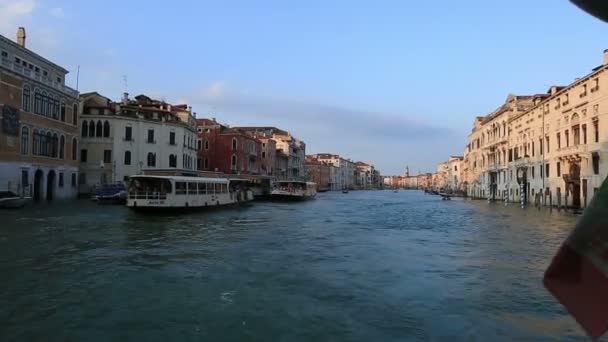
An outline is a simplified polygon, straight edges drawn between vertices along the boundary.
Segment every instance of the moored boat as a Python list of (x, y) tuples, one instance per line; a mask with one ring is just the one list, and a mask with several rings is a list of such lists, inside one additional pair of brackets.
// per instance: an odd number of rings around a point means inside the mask
[(32, 198), (30, 197), (18, 196), (17, 194), (11, 191), (0, 191), (0, 208), (9, 209), (20, 208), (24, 206)]
[(232, 183), (228, 178), (187, 177), (181, 176), (160, 176), (138, 175), (130, 177), (128, 191), (127, 206), (133, 210), (144, 211), (151, 211), (197, 209), (234, 205), (253, 200), (252, 192)]
[(127, 192), (124, 183), (120, 182), (119, 183), (103, 184), (96, 192), (92, 199), (100, 204), (122, 204), (126, 203), (127, 197)]
[(316, 183), (312, 182), (298, 181), (276, 181), (273, 185), (270, 195), (270, 199), (287, 200), (302, 200), (311, 199), (315, 197), (317, 192), (316, 187)]

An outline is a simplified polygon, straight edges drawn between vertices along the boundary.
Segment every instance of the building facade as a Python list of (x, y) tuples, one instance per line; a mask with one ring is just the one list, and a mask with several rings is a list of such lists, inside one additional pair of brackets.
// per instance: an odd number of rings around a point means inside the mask
[(197, 119), (198, 132), (202, 147), (199, 153), (199, 158), (202, 162), (202, 170), (207, 171), (217, 171), (225, 173), (237, 174), (262, 175), (262, 152), (263, 154), (262, 142), (247, 131), (237, 128), (231, 128), (225, 125), (219, 123), (214, 119)]
[[(301, 180), (306, 179), (305, 164), (305, 158), (306, 144), (302, 141), (296, 138), (288, 131), (274, 127), (235, 127), (239, 130), (244, 131), (254, 136), (263, 136), (274, 140), (276, 145), (276, 165), (278, 169), (276, 173), (276, 177), (282, 179), (288, 179)], [(286, 156), (287, 165), (282, 165)]]
[(63, 198), (74, 198), (77, 194), (78, 160), (77, 160), (79, 144), (78, 133), (78, 92), (65, 85), (66, 69), (26, 48), (26, 29), (19, 28), (16, 42), (0, 35), (0, 113), (1, 117), (0, 142), (0, 190), (8, 190), (24, 196), (31, 196), (35, 200)]
[(80, 127), (81, 144), (79, 152), (80, 170), (79, 184), (81, 192), (86, 193), (100, 184), (119, 182), (127, 180), (129, 176), (140, 174), (149, 169), (179, 169), (195, 171), (197, 167), (197, 146), (196, 123), (193, 119), (190, 109), (185, 105), (172, 105), (140, 95), (131, 100), (125, 93), (121, 102), (115, 102), (95, 92), (80, 95), (82, 111)]
[(313, 156), (306, 156), (305, 161), (307, 179), (316, 183), (317, 185), (317, 191), (326, 191), (330, 190), (330, 180), (331, 176), (330, 174), (331, 170), (329, 165), (318, 160)]
[(608, 49), (603, 56), (603, 63), (584, 76), (565, 86), (552, 86), (546, 93), (523, 96), (509, 95), (505, 103), (492, 113), (475, 119), (473, 130), (469, 136), (462, 165), (464, 183), (468, 196), (493, 200), (503, 200), (522, 203), (585, 208), (603, 181), (608, 175)]
[(323, 153), (313, 155), (320, 161), (333, 166), (337, 168), (336, 172), (335, 181), (332, 185), (331, 190), (354, 189), (355, 185), (355, 164), (350, 160), (343, 158), (336, 154), (324, 153)]

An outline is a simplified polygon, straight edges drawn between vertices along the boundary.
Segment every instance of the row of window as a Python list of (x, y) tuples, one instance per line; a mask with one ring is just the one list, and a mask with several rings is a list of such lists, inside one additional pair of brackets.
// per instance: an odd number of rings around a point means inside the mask
[(228, 193), (228, 184), (209, 183), (195, 182), (175, 182), (175, 195), (196, 194), (217, 194)]
[[(582, 125), (576, 125), (572, 127), (573, 141), (574, 146), (581, 144), (581, 128), (582, 130), (582, 144), (587, 144), (587, 128), (586, 123)], [(598, 143), (599, 141), (599, 121), (595, 120), (593, 123), (593, 142)], [(567, 128), (564, 132), (565, 142), (565, 147), (570, 147), (570, 136), (569, 131)], [(556, 135), (557, 141), (557, 149), (561, 148), (561, 134), (559, 131)]]
[(84, 137), (106, 137), (106, 138), (110, 136), (110, 125), (107, 120), (102, 123), (99, 119), (96, 124), (95, 121), (91, 120), (88, 123), (85, 119), (82, 123), (81, 136)]
[[(32, 137), (31, 144), (31, 154), (35, 156), (41, 156), (61, 159), (65, 159), (65, 136), (50, 131), (34, 128), (31, 132)], [(30, 155), (30, 128), (23, 126), (21, 130), (21, 155)], [(72, 160), (76, 160), (77, 142), (76, 138), (72, 138)]]
[[(66, 121), (66, 106), (63, 99), (60, 100), (58, 96), (52, 94), (45, 91), (41, 91), (36, 87), (34, 91), (33, 113), (57, 120), (64, 122)], [(26, 112), (32, 112), (32, 102), (31, 89), (29, 85), (24, 85), (22, 95), (22, 110)], [(73, 126), (77, 124), (77, 113), (78, 107), (76, 103), (73, 106), (72, 122)]]
[[(182, 159), (183, 163), (183, 168), (190, 169), (193, 167), (194, 160), (191, 156), (184, 154)], [(149, 152), (147, 155), (147, 167), (156, 167), (156, 153)], [(104, 150), (103, 163), (112, 163), (112, 150)], [(132, 156), (131, 151), (125, 151), (123, 161), (124, 165), (131, 165), (132, 160)], [(177, 155), (171, 154), (169, 157), (169, 167), (173, 168), (177, 168)], [(81, 149), (81, 154), (80, 161), (85, 164), (88, 160), (88, 149)]]
[[(14, 63), (17, 65), (30, 70), (34, 72), (39, 76), (39, 75), (42, 70), (42, 76), (45, 77), (49, 77), (49, 72), (45, 69), (40, 67), (17, 56), (15, 56), (14, 59)], [(58, 83), (62, 83), (62, 78), (58, 76), (56, 76), (56, 82)], [(8, 54), (6, 51), (2, 51), (2, 57), (8, 58)]]

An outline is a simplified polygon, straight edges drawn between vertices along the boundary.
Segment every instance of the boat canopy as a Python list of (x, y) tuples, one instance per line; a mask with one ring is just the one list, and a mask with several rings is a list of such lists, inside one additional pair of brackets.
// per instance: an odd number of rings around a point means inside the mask
[(228, 184), (230, 179), (222, 178), (197, 177), (173, 176), (160, 176), (140, 175), (130, 176), (130, 180), (165, 180), (179, 182), (198, 182), (211, 183)]

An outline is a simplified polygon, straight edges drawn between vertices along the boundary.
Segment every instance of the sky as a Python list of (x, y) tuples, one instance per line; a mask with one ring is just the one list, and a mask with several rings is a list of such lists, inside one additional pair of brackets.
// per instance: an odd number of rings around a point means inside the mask
[(0, 0), (0, 34), (14, 39), (18, 25), (26, 27), (28, 47), (71, 71), (65, 82), (76, 89), (76, 72), (80, 66), (78, 88), (81, 92), (96, 91), (117, 101), (126, 89), (132, 97), (142, 93), (173, 103), (189, 103), (199, 118), (212, 117), (231, 126), (279, 126), (306, 142), (307, 154), (328, 152), (372, 163), (384, 174), (402, 174), (407, 165), (412, 172), (434, 171), (437, 164), (451, 155), (462, 155), (475, 116), (487, 114), (501, 105), (508, 94), (542, 94), (552, 85), (568, 84), (601, 63), (603, 50), (608, 48), (608, 25), (584, 13), (566, 0), (456, 1), (290, 1), (105, 1)]

